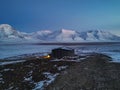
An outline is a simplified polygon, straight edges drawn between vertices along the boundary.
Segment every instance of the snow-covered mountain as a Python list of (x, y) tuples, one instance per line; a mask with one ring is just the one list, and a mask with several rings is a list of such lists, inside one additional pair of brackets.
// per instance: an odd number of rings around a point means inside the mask
[(13, 39), (11, 40), (20, 39), (27, 39), (28, 38), (28, 34), (20, 32), (16, 30), (11, 26), (7, 24), (1, 24), (0, 27), (0, 39), (2, 40)]
[(91, 30), (83, 32), (73, 31), (75, 30), (70, 30), (62, 29), (62, 30), (51, 32), (53, 31), (47, 31), (49, 30), (45, 31), (40, 31), (33, 34), (34, 38), (40, 39), (46, 41), (50, 41), (65, 42), (79, 42), (94, 41), (92, 42), (97, 41), (119, 41), (120, 39), (120, 37), (117, 36), (109, 32), (107, 32), (99, 30)]
[(20, 40), (24, 42), (24, 41), (28, 40), (26, 41), (33, 42), (35, 41), (40, 42), (91, 42), (89, 41), (93, 42), (97, 41), (97, 42), (101, 41), (99, 42), (104, 41), (120, 41), (120, 37), (113, 34), (112, 33), (100, 30), (91, 30), (83, 32), (80, 32), (72, 30), (60, 29), (62, 30), (57, 31), (43, 30), (31, 33), (32, 34), (20, 32), (16, 30), (11, 26), (7, 24), (1, 24), (0, 27), (0, 41), (16, 41)]
[(120, 39), (120, 37), (109, 32), (100, 30), (90, 30), (88, 31), (79, 33), (79, 36), (83, 38), (84, 40), (89, 41), (119, 41)]

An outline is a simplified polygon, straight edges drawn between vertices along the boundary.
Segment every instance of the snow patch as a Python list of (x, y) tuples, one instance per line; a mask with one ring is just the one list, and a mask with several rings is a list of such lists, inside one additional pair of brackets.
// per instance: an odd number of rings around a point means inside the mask
[(24, 62), (27, 60), (21, 60), (19, 61), (14, 61), (4, 62), (0, 62), (0, 65), (4, 65), (17, 63)]
[(60, 71), (65, 69), (69, 66), (59, 66), (58, 69)]
[(42, 73), (48, 78), (48, 80), (44, 80), (37, 83), (36, 84), (35, 88), (32, 90), (44, 90), (44, 87), (48, 86), (51, 82), (52, 83), (59, 74), (58, 73), (54, 74), (47, 72)]

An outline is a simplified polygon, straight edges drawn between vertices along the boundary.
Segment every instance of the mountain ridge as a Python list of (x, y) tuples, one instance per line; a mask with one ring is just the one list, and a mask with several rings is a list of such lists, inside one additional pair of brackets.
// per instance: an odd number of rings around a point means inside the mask
[(38, 31), (31, 33), (26, 33), (18, 31), (11, 26), (12, 25), (6, 24), (1, 24), (0, 27), (0, 41), (6, 41), (4, 40), (15, 41), (19, 40), (23, 41), (27, 41), (32, 42), (33, 40), (33, 42), (35, 41), (48, 42), (52, 41), (50, 42), (99, 42), (104, 41), (102, 42), (107, 41), (119, 41), (120, 39), (120, 37), (109, 32), (101, 30), (95, 30), (81, 31), (83, 32), (72, 30), (62, 29), (57, 31), (45, 30)]

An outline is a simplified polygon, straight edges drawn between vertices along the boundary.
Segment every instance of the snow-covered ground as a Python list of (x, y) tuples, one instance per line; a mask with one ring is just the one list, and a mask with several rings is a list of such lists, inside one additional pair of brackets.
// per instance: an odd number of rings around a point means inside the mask
[[(0, 59), (14, 56), (25, 54), (29, 54), (41, 52), (42, 53), (47, 52), (51, 52), (52, 49), (55, 48), (63, 46), (61, 45), (62, 46), (58, 45), (29, 45), (25, 44), (24, 46), (24, 44), (20, 45), (19, 44), (17, 45), (0, 45)], [(113, 58), (114, 61), (116, 62), (120, 62), (120, 44), (110, 44), (106, 45), (83, 45), (69, 46), (75, 49), (76, 53), (82, 55), (80, 54), (94, 53), (92, 52), (98, 53), (102, 53), (108, 55)]]
[(32, 90), (44, 90), (44, 87), (47, 86), (55, 80), (56, 76), (60, 75), (58, 74), (60, 73), (52, 74), (48, 72), (44, 72), (43, 74), (48, 78), (48, 80), (44, 80), (37, 83), (36, 84), (35, 88)]
[(53, 45), (55, 46), (51, 46), (45, 45), (47, 46), (43, 45), (34, 45), (22, 44), (18, 44), (14, 45), (16, 44), (11, 45), (13, 44), (9, 45), (5, 44), (7, 45), (0, 45), (0, 59), (7, 58), (7, 57), (11, 57), (24, 54), (29, 54), (42, 52), (42, 53), (46, 52), (50, 52), (52, 48), (54, 48), (59, 47), (57, 46)]
[(76, 48), (76, 52), (77, 54), (81, 54), (94, 53), (101, 53), (109, 56), (112, 57), (113, 61), (116, 62), (120, 62), (120, 44), (110, 44), (108, 45), (87, 45), (77, 46)]
[[(85, 59), (85, 56), (86, 58), (88, 54), (93, 53), (102, 53), (108, 55), (113, 58), (114, 62), (120, 62), (120, 44), (111, 44), (107, 45), (84, 45), (68, 46), (75, 49), (76, 54), (81, 55), (79, 56), (84, 56), (76, 61), (78, 62), (80, 62), (80, 61)], [(23, 56), (20, 54), (27, 54), (29, 56), (30, 54), (28, 53), (46, 52), (50, 52), (52, 48), (62, 47), (58, 45), (54, 46), (56, 45), (25, 45), (21, 44), (23, 45), (0, 45), (0, 58), (12, 57), (13, 56), (19, 55)], [(24, 80), (30, 82), (34, 83), (35, 85), (34, 89), (32, 90), (44, 90), (44, 87), (48, 86), (48, 85), (54, 81), (59, 74), (60, 73), (51, 73), (47, 71), (48, 72), (43, 72), (42, 74), (44, 75), (46, 79), (44, 80), (40, 80), (42, 81), (36, 82), (32, 81), (32, 75), (33, 71), (31, 70), (28, 74), (29, 77), (24, 77)], [(8, 64), (21, 62), (26, 61), (21, 59), (21, 60), (18, 61), (0, 62), (0, 65), (3, 65)], [(68, 66), (69, 65), (64, 65), (60, 66), (54, 65), (54, 67), (57, 67), (58, 71), (61, 71), (67, 68)], [(14, 69), (6, 68), (2, 70), (5, 72), (6, 72), (10, 70), (13, 70), (14, 72)], [(4, 81), (2, 77), (1, 79), (2, 75), (2, 74), (0, 74), (0, 82), (3, 83), (4, 83)], [(55, 60), (50, 60), (54, 62), (55, 61), (61, 61), (62, 59), (61, 60), (57, 59)], [(76, 60), (69, 60), (71, 61), (75, 61)], [(14, 87), (11, 87), (8, 89), (12, 88)], [(37, 55), (36, 53), (35, 55)]]
[(27, 60), (22, 60), (18, 61), (14, 61), (4, 62), (0, 62), (0, 65), (5, 65), (9, 64), (18, 63), (26, 61)]

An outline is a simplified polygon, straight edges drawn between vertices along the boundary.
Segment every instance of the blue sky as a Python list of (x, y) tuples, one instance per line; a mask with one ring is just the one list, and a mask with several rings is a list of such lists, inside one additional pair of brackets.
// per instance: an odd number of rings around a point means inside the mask
[(60, 30), (61, 28), (77, 30), (83, 31), (84, 30), (98, 29), (111, 31), (120, 35), (120, 0), (0, 0), (0, 24), (6, 23), (11, 25), (20, 31), (28, 32), (32, 32), (40, 30), (44, 30), (48, 29), (53, 30)]

